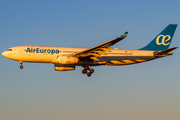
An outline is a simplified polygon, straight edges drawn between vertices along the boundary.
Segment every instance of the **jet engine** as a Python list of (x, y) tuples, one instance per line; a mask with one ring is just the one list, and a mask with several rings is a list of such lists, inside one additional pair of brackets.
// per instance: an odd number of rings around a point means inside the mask
[(75, 66), (68, 66), (56, 64), (54, 64), (54, 69), (57, 71), (66, 71), (75, 70)]
[(59, 64), (65, 65), (70, 64), (78, 64), (79, 60), (79, 58), (70, 56), (64, 56), (66, 55), (62, 56), (58, 56), (58, 60)]

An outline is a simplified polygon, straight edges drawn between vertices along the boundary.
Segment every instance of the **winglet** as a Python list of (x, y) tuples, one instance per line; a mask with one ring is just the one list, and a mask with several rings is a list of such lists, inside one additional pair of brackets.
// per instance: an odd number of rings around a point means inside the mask
[(128, 32), (126, 32), (119, 37), (121, 37), (125, 38), (127, 36)]

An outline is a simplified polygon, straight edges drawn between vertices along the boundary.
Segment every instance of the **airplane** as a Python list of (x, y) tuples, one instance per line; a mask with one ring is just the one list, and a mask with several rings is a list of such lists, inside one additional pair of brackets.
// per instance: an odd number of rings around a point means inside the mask
[(173, 53), (171, 51), (179, 47), (175, 47), (169, 48), (172, 39), (177, 26), (177, 24), (170, 24), (161, 32), (148, 44), (144, 47), (140, 49), (136, 50), (123, 49), (115, 48), (113, 50), (111, 46), (122, 40), (127, 36), (128, 32), (126, 32), (119, 37), (94, 47), (90, 48), (67, 47), (61, 47), (39, 46), (20, 46), (12, 47), (8, 49), (2, 53), (3, 56), (12, 60), (19, 61), (20, 65), (20, 69), (23, 69), (23, 62), (44, 63), (50, 63), (54, 64), (54, 69), (57, 71), (66, 71), (75, 70), (76, 65), (77, 66), (82, 66), (83, 68), (82, 73), (87, 75), (89, 78), (95, 70), (89, 67), (95, 66), (99, 66), (102, 65), (111, 66), (126, 65), (139, 63), (148, 61), (163, 57), (172, 55)]

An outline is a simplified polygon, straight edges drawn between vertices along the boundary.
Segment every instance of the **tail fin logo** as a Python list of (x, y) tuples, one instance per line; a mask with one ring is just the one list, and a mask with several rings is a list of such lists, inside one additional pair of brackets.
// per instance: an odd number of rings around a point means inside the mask
[[(170, 43), (171, 42), (167, 42), (171, 39), (171, 36), (169, 35), (159, 35), (156, 39), (156, 43), (157, 45), (161, 45), (161, 44), (165, 46), (169, 45)], [(162, 39), (160, 43), (160, 37)]]

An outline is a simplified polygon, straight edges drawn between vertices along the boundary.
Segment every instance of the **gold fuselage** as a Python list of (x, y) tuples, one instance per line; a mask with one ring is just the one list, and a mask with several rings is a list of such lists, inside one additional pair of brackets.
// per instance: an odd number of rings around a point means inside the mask
[[(84, 48), (66, 47), (59, 47), (41, 46), (16, 46), (18, 47), (13, 47), (2, 53), (3, 55), (4, 56), (10, 59), (18, 61), (27, 62), (46, 63), (51, 63), (58, 64), (58, 62), (57, 57), (63, 55), (72, 55), (76, 53), (84, 50), (89, 48)], [(125, 65), (143, 62), (151, 60), (156, 58), (153, 54), (154, 51), (137, 50), (133, 50), (119, 49), (115, 48), (117, 49), (112, 49), (111, 52), (106, 52), (106, 54), (101, 56), (103, 57), (102, 58), (98, 58), (98, 61), (95, 61), (91, 64), (94, 65)], [(75, 67), (77, 64), (78, 66), (82, 64), (80, 63), (76, 64), (75, 63)]]

